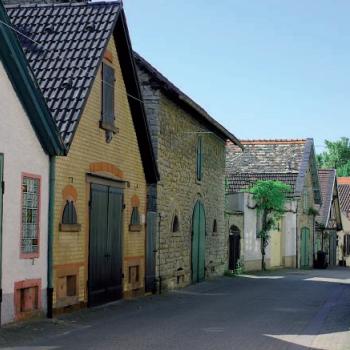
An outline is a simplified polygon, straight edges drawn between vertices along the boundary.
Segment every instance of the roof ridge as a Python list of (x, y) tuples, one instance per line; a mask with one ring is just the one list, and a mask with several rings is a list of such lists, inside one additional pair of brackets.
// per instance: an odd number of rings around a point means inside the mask
[(304, 138), (306, 139), (249, 139), (243, 140), (245, 139), (240, 139), (240, 142), (243, 144), (288, 144), (302, 144), (306, 142), (310, 139), (308, 138)]
[(111, 1), (89, 2), (76, 2), (54, 3), (26, 3), (6, 4), (4, 5), (6, 9), (23, 8), (36, 8), (63, 7), (75, 7), (92, 6), (113, 5), (121, 5), (121, 1), (119, 0), (113, 0)]

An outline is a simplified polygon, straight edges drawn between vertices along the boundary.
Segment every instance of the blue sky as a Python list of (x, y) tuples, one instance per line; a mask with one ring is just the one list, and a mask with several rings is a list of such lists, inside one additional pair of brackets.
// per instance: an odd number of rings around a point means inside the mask
[(222, 0), (216, 1), (196, 0), (123, 0), (133, 47), (180, 88), (202, 106), (215, 118), (239, 138), (291, 138), (314, 137), (317, 145), (322, 145), (324, 139), (333, 139), (349, 135), (350, 115), (350, 24), (349, 20), (350, 4), (349, 0), (315, 0), (311, 1), (293, 0)]

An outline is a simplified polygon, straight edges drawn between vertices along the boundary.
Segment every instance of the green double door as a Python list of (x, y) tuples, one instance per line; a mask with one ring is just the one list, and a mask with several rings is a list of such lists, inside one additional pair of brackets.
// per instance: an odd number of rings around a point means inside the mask
[(91, 184), (90, 199), (90, 224), (89, 247), (89, 265), (88, 300), (89, 306), (97, 305), (122, 298), (122, 221), (123, 199), (123, 190), (115, 187), (97, 184)]
[[(2, 230), (3, 210), (3, 202), (4, 184), (3, 180), (4, 170), (4, 158), (3, 154), (0, 154), (0, 256), (2, 253)], [(0, 275), (1, 277), (2, 266), (2, 262), (0, 257)]]
[(206, 225), (205, 212), (203, 204), (198, 200), (194, 208), (192, 222), (192, 282), (195, 283), (201, 281), (205, 279), (205, 229)]
[(301, 231), (301, 235), (300, 254), (300, 264), (302, 268), (305, 268), (310, 266), (310, 231), (308, 228), (304, 227)]

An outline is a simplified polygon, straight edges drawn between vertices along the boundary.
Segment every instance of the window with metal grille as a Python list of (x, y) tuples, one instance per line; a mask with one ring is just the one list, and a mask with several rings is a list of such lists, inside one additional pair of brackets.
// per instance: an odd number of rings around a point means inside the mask
[(74, 204), (74, 202), (72, 201), (67, 200), (66, 204), (63, 211), (62, 220), (62, 224), (70, 225), (74, 225), (77, 224), (77, 215), (76, 210)]
[(197, 181), (201, 181), (203, 176), (203, 145), (202, 136), (198, 136), (197, 142), (196, 153), (196, 177)]
[(114, 97), (115, 75), (114, 68), (104, 62), (102, 65), (102, 116), (100, 124), (101, 128), (111, 131), (116, 132), (115, 123), (115, 118)]
[(350, 256), (350, 234), (345, 234), (344, 237), (344, 255), (348, 256), (349, 254)]
[(39, 206), (40, 202), (40, 178), (35, 177), (23, 176), (22, 181), (22, 222), (21, 245), (21, 253), (25, 255), (30, 254), (39, 254), (39, 218), (40, 210)]

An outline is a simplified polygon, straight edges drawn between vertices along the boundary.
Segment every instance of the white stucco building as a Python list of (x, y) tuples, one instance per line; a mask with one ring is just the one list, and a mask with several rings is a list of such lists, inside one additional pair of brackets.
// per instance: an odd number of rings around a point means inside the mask
[[(0, 23), (0, 118), (1, 122), (0, 135), (0, 229), (2, 248), (0, 256), (1, 266), (1, 287), (3, 297), (1, 307), (1, 324), (25, 318), (45, 310), (46, 306), (47, 270), (47, 256), (50, 156), (62, 152), (63, 148), (55, 130), (55, 126), (37, 86), (32, 78), (21, 49), (18, 44), (16, 36), (4, 25)], [(4, 9), (0, 3), (0, 19), (5, 22), (8, 20)]]

